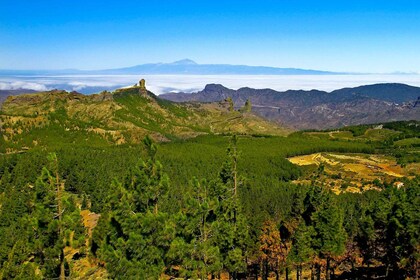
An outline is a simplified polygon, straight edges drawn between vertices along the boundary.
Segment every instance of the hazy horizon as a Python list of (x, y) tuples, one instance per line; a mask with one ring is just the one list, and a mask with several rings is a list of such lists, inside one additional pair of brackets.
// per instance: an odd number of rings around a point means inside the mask
[(137, 83), (140, 78), (145, 78), (147, 88), (156, 94), (160, 94), (170, 92), (193, 92), (202, 90), (206, 84), (217, 83), (233, 89), (238, 89), (242, 87), (261, 88), (270, 88), (278, 91), (293, 90), (308, 90), (315, 89), (319, 90), (330, 91), (347, 87), (352, 87), (380, 83), (402, 83), (420, 87), (420, 75), (391, 75), (386, 75), (72, 75), (50, 76), (0, 76), (0, 90), (20, 89), (21, 88), (42, 91), (54, 89), (64, 89), (70, 91), (74, 90), (87, 94), (129, 86)]
[[(330, 72), (331, 74), (356, 75), (370, 75), (374, 74), (379, 75), (420, 75), (420, 72), (410, 71), (405, 72), (403, 71), (381, 72), (354, 72), (346, 71), (338, 72), (325, 69), (308, 68), (286, 67), (263, 65), (236, 64), (222, 63), (201, 63), (189, 58), (178, 59), (178, 60), (163, 62), (162, 61), (154, 62), (132, 64), (117, 68), (92, 69), (72, 68), (66, 68), (44, 69), (40, 68), (36, 69), (16, 69), (8, 68), (10, 69), (0, 68), (0, 75), (7, 76), (16, 76), (12, 71), (27, 73), (39, 71), (50, 71), (49, 77), (50, 76), (60, 75), (60, 72), (71, 71), (80, 71), (80, 75), (99, 75), (94, 72), (97, 71), (102, 71), (124, 69), (140, 66), (153, 65), (181, 65), (186, 62), (194, 65), (207, 66), (207, 65), (216, 66), (227, 66), (250, 67), (258, 68), (258, 67), (278, 69), (294, 69), (308, 71)], [(30, 76), (43, 75), (41, 74), (22, 74)], [(188, 75), (188, 73), (183, 73), (181, 72), (174, 75)], [(146, 73), (146, 75), (159, 75), (161, 74)], [(274, 75), (291, 75), (289, 74), (271, 74)], [(222, 73), (213, 75), (227, 75)], [(230, 74), (233, 75), (244, 75), (242, 74)], [(70, 75), (77, 75), (76, 73), (74, 74), (67, 74)], [(303, 75), (312, 75), (310, 74), (300, 74)], [(90, 71), (94, 74), (89, 74)], [(200, 75), (207, 75), (205, 74), (197, 74)], [(259, 73), (254, 75), (260, 75)], [(110, 75), (115, 75), (111, 73)]]

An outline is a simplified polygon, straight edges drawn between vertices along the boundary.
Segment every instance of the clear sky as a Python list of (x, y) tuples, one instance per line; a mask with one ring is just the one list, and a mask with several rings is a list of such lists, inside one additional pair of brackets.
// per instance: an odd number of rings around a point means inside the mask
[(52, 0), (25, 1), (21, 0), (0, 0), (0, 69), (98, 69), (122, 67), (152, 62), (170, 62), (188, 57), (200, 63), (222, 63), (304, 68), (337, 71), (371, 72), (420, 71), (420, 0), (376, 0), (327, 1), (319, 0), (292, 0), (224, 1), (212, 0), (108, 1), (74, 0), (70, 1)]

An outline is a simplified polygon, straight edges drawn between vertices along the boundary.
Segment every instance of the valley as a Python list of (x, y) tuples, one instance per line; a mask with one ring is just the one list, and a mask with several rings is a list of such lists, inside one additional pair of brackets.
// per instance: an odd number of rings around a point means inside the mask
[[(56, 90), (8, 97), (3, 103), (0, 114), (0, 279), (20, 277), (43, 278), (61, 273), (75, 279), (128, 279), (132, 277), (155, 279), (191, 278), (250, 279), (256, 274), (273, 280), (277, 274), (290, 279), (316, 274), (344, 279), (384, 275), (384, 266), (389, 266), (391, 273), (403, 273), (410, 277), (416, 274), (416, 260), (411, 258), (418, 250), (418, 239), (416, 231), (420, 168), (419, 150), (420, 122), (415, 120), (348, 126), (327, 130), (293, 131), (254, 114), (255, 107), (234, 107), (229, 99), (203, 103), (192, 102), (176, 103), (161, 99), (145, 88), (143, 81), (131, 87), (90, 95)], [(411, 239), (413, 243), (400, 242), (393, 234)], [(395, 227), (394, 220), (398, 219), (405, 226)], [(58, 201), (65, 211), (59, 212), (55, 206)]]

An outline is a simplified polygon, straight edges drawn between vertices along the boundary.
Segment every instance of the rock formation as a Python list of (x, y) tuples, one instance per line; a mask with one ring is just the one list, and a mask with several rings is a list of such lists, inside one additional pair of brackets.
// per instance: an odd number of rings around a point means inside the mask
[(139, 94), (145, 97), (147, 97), (147, 90), (145, 84), (145, 80), (143, 79), (141, 79), (138, 84), (139, 90)]

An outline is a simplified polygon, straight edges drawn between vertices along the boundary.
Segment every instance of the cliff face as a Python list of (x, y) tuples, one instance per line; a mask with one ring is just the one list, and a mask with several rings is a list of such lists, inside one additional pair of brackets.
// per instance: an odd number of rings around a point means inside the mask
[(145, 97), (149, 94), (147, 94), (146, 83), (144, 79), (141, 79), (139, 82), (138, 86), (139, 94), (144, 97)]
[(159, 97), (178, 102), (211, 102), (223, 100), (229, 97), (234, 101), (236, 109), (242, 107), (248, 98), (252, 104), (252, 110), (259, 115), (273, 121), (277, 122), (294, 129), (321, 129), (336, 128), (341, 126), (401, 120), (420, 120), (419, 100), (420, 88), (399, 84), (383, 84), (349, 88), (328, 92), (313, 90), (309, 91), (297, 90), (291, 90), (283, 92), (279, 92), (269, 89), (261, 89), (243, 88), (236, 90), (229, 89), (221, 85), (212, 84), (206, 86), (202, 91), (194, 93), (170, 93), (161, 95)]

